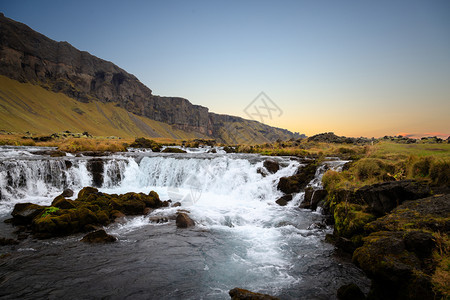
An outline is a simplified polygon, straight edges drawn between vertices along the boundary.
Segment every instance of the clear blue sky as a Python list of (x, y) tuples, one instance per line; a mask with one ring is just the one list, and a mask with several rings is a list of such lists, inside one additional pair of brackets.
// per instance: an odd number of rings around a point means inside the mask
[(8, 17), (24, 23), (55, 40), (68, 42), (79, 49), (113, 62), (136, 76), (156, 94), (188, 98), (192, 103), (209, 107), (214, 112), (246, 116), (244, 109), (262, 90), (284, 111), (282, 115), (265, 122), (271, 125), (282, 127), (309, 135), (326, 131), (349, 136), (377, 136), (402, 132), (417, 134), (433, 133), (450, 134), (450, 0), (362, 1), (102, 1), (0, 1), (0, 10)]

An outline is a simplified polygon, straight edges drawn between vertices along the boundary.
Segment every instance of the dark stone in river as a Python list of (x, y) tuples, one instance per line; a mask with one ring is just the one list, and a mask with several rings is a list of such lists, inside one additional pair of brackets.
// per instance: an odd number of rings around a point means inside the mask
[(103, 183), (104, 177), (103, 172), (104, 174), (104, 164), (103, 159), (97, 158), (93, 159), (90, 159), (87, 164), (87, 168), (88, 170), (92, 175), (93, 185), (96, 187), (101, 187)]
[(117, 241), (117, 238), (113, 236), (106, 233), (105, 230), (102, 229), (89, 233), (81, 239), (82, 242), (91, 243), (109, 243)]
[(287, 205), (288, 202), (292, 200), (292, 198), (293, 198), (291, 194), (287, 195), (285, 195), (281, 197), (277, 200), (276, 201), (277, 204), (281, 206), (283, 206)]
[(76, 207), (76, 206), (73, 200), (67, 199), (66, 200), (63, 196), (59, 196), (55, 198), (52, 203), (52, 206), (55, 207), (62, 209), (71, 209)]
[(231, 300), (279, 300), (279, 298), (266, 294), (251, 292), (251, 291), (239, 288), (235, 288), (229, 291), (229, 294), (231, 298)]
[(14, 219), (14, 223), (19, 224), (25, 224), (30, 223), (33, 219), (34, 218), (42, 213), (45, 207), (31, 203), (19, 203), (17, 204), (16, 204), (11, 214), (12, 215)]
[(263, 165), (269, 172), (273, 174), (277, 172), (278, 171), (280, 167), (278, 162), (274, 160), (270, 159), (264, 161)]
[(305, 190), (305, 195), (304, 199), (300, 205), (300, 208), (315, 210), (316, 210), (318, 205), (320, 201), (324, 200), (327, 194), (327, 191), (323, 189), (314, 190), (312, 187), (307, 187)]
[(60, 196), (67, 197), (72, 197), (74, 194), (73, 190), (69, 189), (65, 189)]
[(151, 209), (162, 207), (163, 203), (161, 202), (157, 193), (152, 191), (147, 195), (143, 193), (129, 193), (121, 195), (100, 193), (96, 188), (90, 187), (84, 187), (78, 194), (78, 198), (73, 201), (60, 196), (56, 197), (51, 206), (41, 206), (29, 203), (16, 204), (13, 214), (13, 224), (18, 224), (28, 225), (35, 237), (44, 238), (67, 235), (80, 232), (87, 232), (109, 224), (124, 215), (141, 215), (147, 212)]
[(190, 218), (188, 214), (184, 213), (179, 213), (176, 218), (176, 226), (179, 228), (187, 228), (193, 226), (195, 226), (195, 222)]
[(288, 177), (281, 177), (278, 184), (277, 188), (281, 191), (287, 194), (297, 193), (304, 189), (309, 182), (314, 178), (317, 167), (316, 163), (311, 163), (307, 165), (299, 168), (296, 174)]

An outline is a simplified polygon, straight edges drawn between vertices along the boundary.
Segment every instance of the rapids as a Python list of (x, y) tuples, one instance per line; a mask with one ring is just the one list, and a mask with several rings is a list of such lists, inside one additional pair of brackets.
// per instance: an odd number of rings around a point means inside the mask
[[(185, 154), (157, 153), (135, 151), (96, 158), (80, 156), (50, 157), (42, 153), (43, 148), (25, 147), (0, 147), (0, 221), (6, 220), (17, 202), (31, 202), (47, 205), (67, 187), (76, 193), (83, 187), (95, 184), (93, 172), (101, 179), (99, 190), (108, 193), (145, 192), (155, 190), (162, 200), (180, 202), (197, 224), (193, 229), (178, 230), (173, 221), (161, 224), (150, 223), (150, 217), (174, 215), (178, 208), (166, 208), (153, 211), (147, 216), (129, 217), (125, 223), (111, 225), (106, 228), (107, 232), (118, 237), (119, 242), (109, 245), (87, 245), (79, 242), (81, 235), (46, 240), (24, 239), (19, 245), (1, 247), (0, 253), (9, 255), (0, 259), (0, 297), (9, 299), (62, 298), (68, 299), (91, 298), (122, 299), (229, 299), (228, 291), (236, 286), (277, 296), (283, 299), (333, 299), (339, 285), (354, 282), (367, 289), (369, 281), (353, 264), (335, 257), (333, 246), (324, 242), (325, 235), (332, 232), (332, 228), (318, 229), (311, 225), (322, 220), (321, 213), (298, 209), (305, 193), (298, 193), (287, 206), (280, 207), (274, 202), (283, 195), (276, 187), (280, 177), (293, 175), (302, 164), (298, 159), (289, 157), (270, 158), (279, 161), (280, 171), (263, 177), (259, 171), (267, 157), (251, 154), (227, 154), (220, 150), (215, 153), (194, 149)], [(345, 162), (331, 159), (317, 169), (316, 178), (309, 184), (315, 188), (320, 188), (321, 177), (327, 168), (339, 169)], [(12, 225), (0, 224), (2, 236), (14, 237)], [(102, 169), (92, 167), (91, 160), (101, 160)]]

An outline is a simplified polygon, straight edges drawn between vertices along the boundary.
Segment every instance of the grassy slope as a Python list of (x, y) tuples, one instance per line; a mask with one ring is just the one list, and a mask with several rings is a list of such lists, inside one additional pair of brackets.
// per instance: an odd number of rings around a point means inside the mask
[(190, 133), (175, 129), (170, 125), (132, 114), (116, 106), (112, 103), (102, 103), (98, 102), (86, 103), (79, 102), (61, 93), (55, 93), (38, 86), (27, 83), (22, 83), (0, 75), (0, 130), (19, 132), (24, 132), (28, 131), (34, 134), (49, 134), (66, 130), (73, 132), (82, 132), (87, 131), (94, 136), (116, 136), (124, 138), (131, 138), (140, 136), (149, 137), (158, 137), (178, 139), (189, 139), (202, 137), (195, 133)]

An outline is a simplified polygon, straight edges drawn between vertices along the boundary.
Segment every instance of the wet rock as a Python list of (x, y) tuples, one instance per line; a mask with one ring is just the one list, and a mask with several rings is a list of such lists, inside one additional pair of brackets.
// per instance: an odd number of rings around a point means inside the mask
[(384, 215), (402, 203), (407, 200), (414, 200), (424, 198), (430, 195), (430, 189), (428, 185), (411, 180), (404, 180), (402, 181), (386, 182), (367, 186), (360, 188), (356, 193), (356, 197), (361, 198), (369, 206), (370, 212), (378, 216)]
[(366, 299), (365, 295), (357, 285), (353, 283), (352, 283), (341, 286), (338, 290), (337, 293), (337, 298), (340, 300), (362, 300)]
[(65, 197), (72, 197), (74, 194), (73, 190), (69, 189), (65, 189), (60, 196)]
[(57, 196), (53, 201), (51, 205), (54, 207), (56, 207), (62, 209), (71, 209), (76, 207), (73, 200), (66, 199), (62, 196)]
[(309, 182), (314, 178), (317, 167), (316, 163), (311, 163), (307, 165), (298, 169), (297, 173), (295, 175), (287, 177), (281, 177), (278, 184), (277, 188), (281, 191), (287, 194), (297, 193), (304, 189)]
[(33, 219), (34, 218), (42, 213), (44, 209), (44, 207), (42, 206), (30, 203), (20, 203), (16, 204), (11, 214), (13, 217), (15, 225), (16, 224), (30, 224)]
[(293, 197), (290, 193), (289, 195), (285, 195), (281, 197), (277, 200), (276, 201), (277, 204), (281, 206), (283, 206), (287, 205), (288, 202), (292, 200)]
[(178, 148), (170, 147), (165, 148), (163, 151), (160, 152), (169, 153), (187, 153), (186, 151)]
[(9, 238), (0, 237), (0, 246), (13, 245), (17, 245), (19, 242), (16, 240)]
[(279, 300), (279, 298), (270, 295), (252, 292), (251, 291), (239, 288), (235, 288), (231, 290), (230, 289), (229, 294), (232, 300)]
[(129, 193), (122, 195), (99, 193), (96, 188), (86, 187), (80, 191), (76, 200), (72, 201), (59, 196), (53, 201), (52, 206), (38, 206), (30, 203), (18, 204), (14, 212), (13, 218), (18, 225), (21, 222), (27, 225), (31, 225), (30, 228), (35, 237), (42, 238), (47, 238), (55, 236), (62, 236), (80, 232), (86, 232), (109, 224), (126, 215), (140, 215), (144, 214), (152, 209), (161, 207), (162, 203), (159, 199), (158, 193), (152, 192), (147, 195), (143, 193)]
[(277, 172), (280, 168), (279, 163), (277, 161), (270, 159), (264, 161), (263, 165), (268, 171), (269, 172), (273, 174)]
[(70, 169), (73, 165), (73, 163), (71, 161), (67, 160), (64, 161), (66, 168), (66, 169)]
[(150, 222), (155, 223), (159, 223), (157, 224), (163, 223), (167, 223), (168, 221), (168, 217), (162, 216), (153, 216), (149, 218)]
[(268, 175), (267, 171), (263, 168), (259, 167), (258, 169), (257, 167), (257, 173), (263, 175), (261, 176), (266, 177)]
[(103, 179), (104, 165), (103, 159), (99, 159), (97, 158), (95, 159), (90, 159), (87, 164), (87, 168), (88, 170), (92, 175), (93, 185), (97, 187), (101, 187), (103, 183), (104, 177)]
[(327, 195), (327, 191), (323, 189), (315, 190), (311, 187), (307, 187), (305, 190), (305, 197), (301, 204), (300, 203), (300, 208), (315, 210), (316, 210), (318, 205), (320, 201), (324, 200)]
[(87, 197), (92, 194), (98, 194), (98, 189), (93, 187), (84, 187), (84, 188), (80, 190), (78, 194), (77, 199), (81, 200)]
[(172, 204), (172, 207), (180, 207), (181, 205), (181, 203), (180, 202), (176, 202)]
[(117, 238), (113, 236), (106, 233), (105, 230), (101, 229), (87, 234), (87, 235), (83, 237), (81, 241), (83, 242), (90, 243), (109, 243), (117, 241)]
[(195, 222), (185, 213), (179, 213), (176, 218), (176, 226), (179, 228), (187, 228), (193, 226), (195, 226)]

